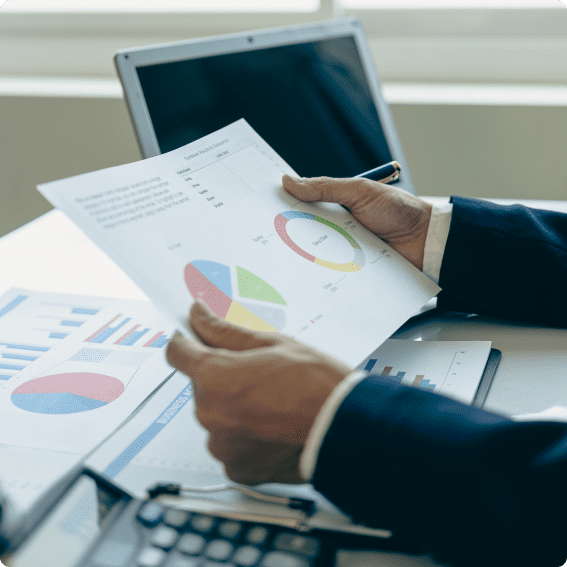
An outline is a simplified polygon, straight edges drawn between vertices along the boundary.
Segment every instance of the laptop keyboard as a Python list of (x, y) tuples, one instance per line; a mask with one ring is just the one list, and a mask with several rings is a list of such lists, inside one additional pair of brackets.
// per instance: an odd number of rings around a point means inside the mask
[(324, 556), (328, 561), (332, 543), (323, 538), (305, 534), (277, 526), (230, 520), (174, 509), (167, 509), (157, 502), (149, 501), (142, 505), (137, 515), (137, 520), (146, 528), (147, 536), (145, 545), (140, 551), (134, 563), (135, 567), (312, 567), (325, 564), (331, 566), (333, 561), (322, 563)]

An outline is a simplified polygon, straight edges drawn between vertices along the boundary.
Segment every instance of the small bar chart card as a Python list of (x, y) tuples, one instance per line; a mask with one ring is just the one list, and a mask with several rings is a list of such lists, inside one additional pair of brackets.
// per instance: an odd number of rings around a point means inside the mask
[[(39, 191), (70, 218), (115, 261), (182, 330), (191, 304), (196, 299), (203, 299), (216, 314), (235, 324), (260, 331), (284, 333), (355, 365), (379, 345), (440, 290), (434, 283), (338, 205), (302, 203), (282, 189), (282, 174), (296, 174), (243, 119), (210, 135), (171, 152), (149, 159), (38, 186)], [(117, 318), (90, 341), (100, 340), (122, 323)], [(126, 344), (137, 337), (138, 329), (124, 339)]]
[(165, 359), (165, 347), (173, 330), (172, 323), (165, 318), (148, 302), (78, 296), (13, 289), (0, 297), (0, 444), (84, 454), (114, 431), (172, 372)]
[(491, 348), (491, 341), (414, 341), (389, 339), (357, 367), (372, 374), (388, 378), (395, 382), (432, 391), (468, 404), (472, 403), (481, 380)]

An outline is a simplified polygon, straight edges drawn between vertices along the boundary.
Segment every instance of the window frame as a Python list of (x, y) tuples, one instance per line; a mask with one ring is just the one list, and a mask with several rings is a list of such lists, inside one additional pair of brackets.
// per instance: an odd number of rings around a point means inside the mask
[(497, 82), (566, 84), (567, 60), (563, 55), (567, 50), (567, 9), (557, 8), (430, 8), (410, 9), (404, 8), (344, 9), (334, 0), (321, 0), (320, 10), (313, 12), (243, 13), (153, 12), (80, 12), (74, 13), (0, 12), (0, 76), (23, 76), (110, 77), (115, 76), (111, 61), (113, 53), (122, 48), (266, 28), (327, 20), (337, 17), (352, 16), (360, 19), (372, 45), (380, 77), (387, 82), (457, 82), (492, 83)]

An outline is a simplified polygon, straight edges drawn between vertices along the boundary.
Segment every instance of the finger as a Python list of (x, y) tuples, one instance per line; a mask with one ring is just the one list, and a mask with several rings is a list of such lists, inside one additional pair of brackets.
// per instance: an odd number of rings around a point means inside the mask
[(194, 341), (188, 339), (176, 331), (173, 337), (168, 343), (166, 351), (166, 357), (169, 364), (188, 376), (192, 378), (196, 375), (198, 366), (202, 364), (206, 359), (210, 357), (211, 349), (205, 345), (200, 344)]
[(275, 345), (279, 339), (277, 334), (250, 330), (231, 323), (218, 316), (202, 301), (195, 301), (191, 308), (189, 316), (189, 321), (193, 330), (204, 343), (215, 348), (222, 348), (234, 351), (241, 351)]
[(377, 193), (382, 193), (390, 188), (386, 185), (366, 179), (358, 178), (334, 178), (326, 177), (304, 178), (295, 178), (286, 174), (282, 178), (283, 186), (287, 191), (300, 200), (310, 202), (317, 201), (338, 203), (350, 207), (361, 202), (375, 197)]

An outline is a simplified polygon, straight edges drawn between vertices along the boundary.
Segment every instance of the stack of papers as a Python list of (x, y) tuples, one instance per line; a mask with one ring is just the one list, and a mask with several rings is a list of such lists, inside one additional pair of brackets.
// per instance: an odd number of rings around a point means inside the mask
[(132, 301), (37, 292), (14, 288), (0, 298), (0, 482), (22, 506), (28, 504), (60, 476), (107, 438), (174, 372), (165, 360), (164, 349), (174, 328), (149, 302)]

